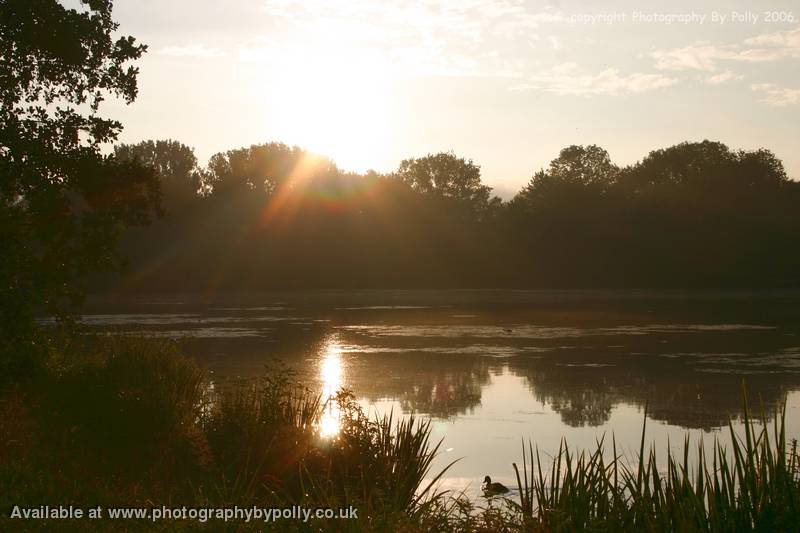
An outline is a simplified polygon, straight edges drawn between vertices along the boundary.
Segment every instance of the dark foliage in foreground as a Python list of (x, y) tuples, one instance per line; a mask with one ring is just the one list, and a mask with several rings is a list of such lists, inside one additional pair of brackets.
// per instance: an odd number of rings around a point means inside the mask
[[(0, 398), (4, 417), (0, 424), (0, 501), (5, 527), (55, 527), (55, 522), (24, 522), (8, 519), (11, 506), (36, 507), (43, 504), (115, 507), (147, 507), (164, 504), (174, 507), (282, 507), (296, 504), (308, 507), (359, 508), (359, 521), (343, 527), (382, 531), (429, 513), (430, 502), (442, 497), (423, 484), (438, 445), (429, 441), (429, 422), (407, 419), (367, 419), (349, 393), (325, 400), (276, 370), (263, 379), (212, 385), (200, 370), (168, 345), (135, 338), (111, 338), (74, 342), (53, 352), (48, 369), (35, 379), (4, 390)], [(334, 438), (320, 435), (320, 418), (334, 412), (341, 428)], [(107, 528), (156, 527), (172, 531), (176, 523), (148, 524), (101, 522)], [(307, 529), (341, 530), (344, 520), (313, 523)], [(67, 525), (82, 530), (92, 525), (77, 520)], [(188, 521), (177, 525), (191, 530), (201, 525)], [(207, 523), (209, 531), (219, 531), (220, 523)], [(291, 522), (284, 528), (295, 531), (299, 523)], [(259, 531), (263, 523), (247, 526)]]
[(64, 316), (83, 295), (88, 274), (111, 268), (119, 263), (115, 245), (124, 225), (144, 224), (157, 207), (159, 182), (152, 168), (104, 154), (102, 146), (115, 141), (123, 126), (99, 113), (102, 101), (111, 96), (130, 104), (136, 97), (138, 69), (131, 64), (147, 50), (132, 37), (117, 34), (118, 25), (111, 18), (112, 4), (107, 0), (81, 1), (78, 9), (70, 9), (55, 0), (0, 0), (0, 382), (8, 375), (28, 373), (44, 349), (35, 333), (33, 318), (38, 312)]

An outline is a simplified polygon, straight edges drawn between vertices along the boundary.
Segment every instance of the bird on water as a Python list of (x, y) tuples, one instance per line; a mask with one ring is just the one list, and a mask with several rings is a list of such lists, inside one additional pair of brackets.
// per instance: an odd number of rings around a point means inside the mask
[(502, 484), (498, 482), (492, 482), (490, 476), (486, 475), (480, 489), (487, 495), (501, 494), (509, 491), (509, 489)]

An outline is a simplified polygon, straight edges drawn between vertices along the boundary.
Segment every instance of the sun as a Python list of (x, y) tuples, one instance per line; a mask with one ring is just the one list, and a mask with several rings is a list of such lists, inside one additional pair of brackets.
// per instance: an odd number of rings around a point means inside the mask
[(276, 84), (269, 88), (270, 98), (275, 98), (267, 117), (271, 129), (279, 132), (280, 139), (330, 157), (344, 170), (362, 172), (370, 168), (377, 168), (385, 158), (385, 150), (392, 144), (390, 137), (394, 120), (393, 113), (391, 84), (376, 66), (357, 52), (345, 50), (310, 50), (297, 52), (296, 58), (280, 76)]

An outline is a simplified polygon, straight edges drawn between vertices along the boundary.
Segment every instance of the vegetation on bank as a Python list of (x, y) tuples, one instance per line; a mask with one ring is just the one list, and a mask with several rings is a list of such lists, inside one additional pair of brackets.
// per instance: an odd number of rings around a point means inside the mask
[[(237, 506), (358, 508), (358, 520), (279, 521), (275, 527), (287, 530), (334, 531), (792, 531), (800, 521), (800, 458), (796, 441), (788, 440), (782, 416), (761, 426), (745, 414), (743, 437), (731, 429), (734, 445), (728, 450), (716, 444), (711, 458), (700, 447), (693, 463), (687, 443), (683, 457), (666, 456), (666, 472), (654, 449), (646, 451), (644, 432), (638, 461), (630, 465), (618, 456), (612, 437), (613, 459), (605, 460), (602, 442), (595, 451), (576, 453), (564, 445), (550, 465), (530, 443), (517, 470), (518, 488), (512, 497), (473, 502), (460, 495), (437, 491), (434, 482), (442, 473), (429, 471), (439, 444), (430, 441), (430, 423), (412, 418), (368, 420), (350, 394), (342, 392), (333, 400), (341, 415), (340, 431), (333, 439), (320, 435), (320, 421), (332, 405), (282, 372), (269, 371), (263, 379), (212, 384), (199, 368), (169, 344), (126, 336), (73, 340), (51, 351), (45, 368), (29, 379), (4, 386), (0, 395), (0, 506), (3, 510), (0, 527), (37, 530), (55, 527), (53, 522), (24, 522), (9, 518), (11, 506), (63, 505), (117, 507), (216, 507)], [(66, 529), (259, 530), (264, 524), (180, 521), (83, 521), (58, 522), (59, 530)]]
[[(341, 414), (341, 429), (334, 439), (320, 436), (320, 419), (330, 405), (282, 372), (271, 372), (261, 380), (212, 384), (196, 365), (175, 351), (174, 346), (134, 337), (106, 338), (72, 341), (53, 353), (46, 368), (35, 377), (3, 388), (0, 454), (0, 495), (4, 527), (32, 526), (9, 518), (11, 506), (37, 507), (43, 504), (115, 507), (147, 507), (164, 504), (173, 507), (285, 507), (293, 504), (341, 509), (354, 504), (359, 510), (359, 522), (345, 527), (383, 532), (427, 514), (431, 502), (441, 497), (422, 485), (438, 445), (429, 441), (429, 422), (407, 419), (368, 420), (350, 395), (342, 392), (333, 400)], [(153, 526), (146, 521), (138, 524), (100, 523), (109, 529)], [(330, 524), (309, 524), (308, 529), (341, 530), (341, 520)], [(78, 520), (70, 525), (79, 530), (89, 527)], [(219, 530), (221, 523), (208, 523), (208, 531)], [(167, 531), (181, 523), (160, 524)], [(296, 530), (298, 523), (288, 523), (286, 530)], [(190, 523), (185, 527), (193, 529), (203, 524)], [(233, 531), (243, 526), (238, 523), (229, 526)], [(46, 522), (39, 525), (45, 529), (55, 524)], [(251, 524), (258, 531), (264, 524)]]
[(706, 455), (702, 442), (698, 444), (694, 463), (690, 461), (690, 444), (687, 436), (682, 458), (667, 450), (665, 472), (654, 447), (645, 450), (646, 418), (637, 463), (631, 466), (621, 461), (612, 437), (613, 456), (609, 462), (604, 459), (602, 440), (594, 451), (574, 453), (563, 443), (549, 471), (544, 475), (539, 452), (529, 443), (527, 452), (523, 447), (523, 468), (514, 463), (521, 500), (519, 505), (512, 504), (538, 530), (557, 531), (794, 531), (800, 527), (800, 460), (796, 439), (788, 443), (785, 431), (785, 412), (775, 415), (771, 432), (767, 419), (763, 416), (760, 428), (749, 415), (745, 396), (743, 424), (744, 435), (739, 435), (730, 423), (732, 447), (728, 449), (715, 440), (711, 458)]
[(800, 266), (800, 183), (789, 180), (780, 160), (769, 150), (740, 151), (715, 141), (689, 142), (650, 152), (634, 165), (616, 166), (605, 149), (594, 145), (565, 147), (547, 167), (535, 172), (526, 186), (508, 201), (493, 197), (476, 162), (449, 152), (406, 159), (392, 172), (357, 174), (344, 171), (326, 158), (275, 141), (221, 152), (202, 167), (190, 148), (176, 141), (146, 141), (133, 145), (117, 145), (115, 155), (122, 162), (136, 162), (154, 170), (162, 187), (165, 216), (148, 228), (132, 230), (123, 235), (121, 250), (131, 259), (125, 276), (94, 285), (96, 289), (145, 292), (242, 291), (277, 289), (356, 288), (460, 288), (645, 287), (649, 288), (798, 287)]

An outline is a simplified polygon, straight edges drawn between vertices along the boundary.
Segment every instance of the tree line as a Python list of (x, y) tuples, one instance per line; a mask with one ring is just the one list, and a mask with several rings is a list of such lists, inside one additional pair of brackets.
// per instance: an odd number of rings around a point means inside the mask
[(255, 290), (302, 288), (609, 287), (782, 287), (800, 285), (800, 184), (789, 179), (780, 160), (770, 150), (736, 151), (717, 141), (687, 142), (648, 153), (640, 162), (622, 167), (613, 163), (605, 150), (597, 146), (568, 146), (509, 201), (501, 201), (481, 180), (480, 165), (450, 152), (405, 159), (394, 172), (357, 174), (340, 170), (330, 159), (281, 143), (268, 143), (216, 153), (203, 168), (190, 148), (172, 139), (118, 145), (113, 153), (117, 161), (150, 169), (160, 182), (162, 214), (150, 227), (131, 229), (124, 234), (121, 247), (129, 265), (121, 282), (97, 284), (106, 289), (140, 291)]

